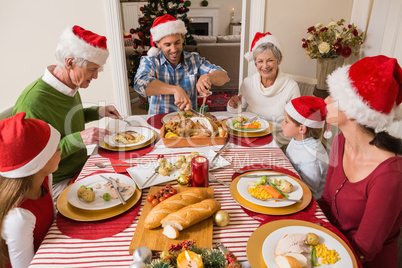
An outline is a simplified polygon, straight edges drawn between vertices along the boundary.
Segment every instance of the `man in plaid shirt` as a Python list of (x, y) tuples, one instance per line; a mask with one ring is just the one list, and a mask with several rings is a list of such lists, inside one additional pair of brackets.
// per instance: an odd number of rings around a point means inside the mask
[(173, 17), (167, 14), (163, 16), (156, 18), (151, 29), (151, 44), (152, 48), (148, 51), (148, 55), (141, 58), (140, 65), (135, 76), (134, 87), (135, 91), (144, 97), (149, 97), (149, 110), (148, 114), (152, 115), (173, 112), (177, 110), (189, 110), (196, 107), (197, 91), (201, 95), (205, 96), (209, 94), (209, 90), (212, 85), (222, 86), (230, 80), (227, 74), (221, 67), (212, 64), (203, 58), (197, 53), (190, 53), (183, 51), (184, 34), (187, 33), (184, 22)]

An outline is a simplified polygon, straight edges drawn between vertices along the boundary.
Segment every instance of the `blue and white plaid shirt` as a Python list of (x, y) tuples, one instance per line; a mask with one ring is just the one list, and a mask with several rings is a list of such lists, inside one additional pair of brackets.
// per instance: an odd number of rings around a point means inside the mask
[[(192, 103), (193, 108), (197, 108), (197, 95), (196, 84), (199, 77), (204, 74), (210, 73), (216, 70), (223, 70), (222, 68), (211, 63), (204, 58), (200, 57), (198, 53), (189, 53), (184, 51), (182, 55), (182, 60), (175, 69), (169, 62), (168, 62), (161, 51), (156, 57), (145, 56), (141, 57), (141, 61), (136, 74), (134, 82), (134, 88), (141, 96), (146, 97), (146, 88), (155, 78), (167, 84), (180, 86), (188, 95)], [(178, 110), (178, 108), (174, 103), (174, 95), (156, 95), (148, 97), (149, 103), (149, 109), (148, 114), (152, 115), (173, 112)]]

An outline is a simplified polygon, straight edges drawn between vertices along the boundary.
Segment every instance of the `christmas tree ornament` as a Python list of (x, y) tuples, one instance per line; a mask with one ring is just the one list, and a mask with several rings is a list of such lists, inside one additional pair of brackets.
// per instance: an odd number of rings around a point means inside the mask
[(129, 268), (146, 268), (146, 264), (144, 262), (138, 261), (140, 262), (136, 261), (132, 263)]
[(181, 186), (189, 186), (190, 182), (191, 182), (191, 178), (187, 175), (184, 174), (180, 175), (177, 179), (178, 184)]
[(191, 24), (193, 22), (193, 18), (190, 18), (189, 21)]
[(207, 0), (203, 0), (201, 3), (202, 6), (204, 7), (208, 6), (208, 1)]
[(140, 11), (144, 11), (144, 7), (140, 7)]
[(223, 210), (218, 210), (220, 211), (217, 211), (214, 217), (214, 221), (218, 226), (223, 227), (228, 225), (230, 221), (230, 217), (229, 213)]
[(135, 250), (133, 254), (133, 258), (134, 262), (140, 262), (149, 263), (152, 259), (152, 252), (148, 247), (144, 246), (140, 246)]
[(190, 7), (191, 5), (191, 1), (188, 0), (184, 2), (185, 6)]
[(135, 29), (133, 28), (131, 28), (130, 31), (131, 34), (134, 34), (135, 33)]

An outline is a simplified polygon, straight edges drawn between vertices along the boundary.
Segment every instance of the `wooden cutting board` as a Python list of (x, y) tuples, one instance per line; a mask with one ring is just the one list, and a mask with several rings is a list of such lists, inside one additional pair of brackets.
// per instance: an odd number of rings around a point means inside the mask
[[(129, 252), (131, 256), (136, 249), (141, 246), (145, 246), (154, 251), (168, 250), (171, 245), (180, 243), (184, 240), (195, 240), (199, 248), (205, 247), (212, 248), (213, 223), (213, 216), (207, 219), (181, 231), (180, 231), (178, 239), (170, 239), (163, 235), (163, 228), (160, 227), (150, 230), (144, 227), (144, 222), (146, 217), (153, 207), (152, 207), (151, 203), (146, 201), (138, 222), (134, 235), (129, 248)], [(163, 187), (155, 186), (150, 188), (149, 194), (153, 194), (160, 190)], [(214, 188), (205, 188), (208, 192), (209, 198), (213, 198), (214, 194)], [(178, 187), (174, 187), (178, 190), (178, 192), (184, 191), (188, 188)]]

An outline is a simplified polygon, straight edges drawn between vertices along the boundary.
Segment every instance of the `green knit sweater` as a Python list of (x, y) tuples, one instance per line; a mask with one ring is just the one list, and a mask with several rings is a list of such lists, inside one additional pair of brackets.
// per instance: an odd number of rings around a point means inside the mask
[(26, 118), (35, 118), (43, 120), (51, 125), (60, 132), (61, 136), (59, 147), (62, 152), (58, 170), (53, 175), (53, 184), (67, 178), (71, 178), (81, 170), (87, 159), (87, 152), (86, 147), (83, 143), (80, 132), (85, 129), (85, 123), (99, 119), (98, 110), (100, 106), (95, 106), (88, 108), (83, 108), (80, 94), (77, 92), (74, 97), (68, 96), (60, 92), (39, 78), (31, 84), (22, 92), (15, 105), (13, 111), (13, 115), (24, 110), (27, 114)]

